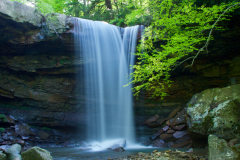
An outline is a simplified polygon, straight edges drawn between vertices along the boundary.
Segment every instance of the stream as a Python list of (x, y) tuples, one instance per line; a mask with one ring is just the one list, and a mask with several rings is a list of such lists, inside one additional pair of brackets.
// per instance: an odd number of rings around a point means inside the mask
[[(80, 159), (89, 160), (96, 160), (94, 159), (101, 160), (106, 160), (109, 158), (115, 158), (126, 157), (131, 155), (135, 155), (140, 152), (149, 153), (155, 150), (162, 151), (169, 150), (169, 148), (145, 148), (127, 149), (123, 152), (119, 152), (107, 150), (101, 151), (92, 151), (80, 150), (80, 148), (44, 148), (46, 149), (50, 152), (54, 160), (76, 160)], [(202, 156), (206, 155), (208, 153), (208, 149), (204, 148), (194, 148), (192, 154)], [(184, 152), (188, 150), (188, 148), (182, 148), (177, 150)], [(173, 150), (175, 149), (170, 149)]]

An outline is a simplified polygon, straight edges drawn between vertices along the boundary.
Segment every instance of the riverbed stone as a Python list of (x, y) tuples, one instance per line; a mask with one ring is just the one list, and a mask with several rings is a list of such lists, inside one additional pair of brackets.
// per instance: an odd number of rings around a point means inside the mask
[(240, 106), (239, 108), (240, 100), (240, 84), (235, 84), (237, 85), (233, 85), (223, 88), (218, 88), (208, 89), (202, 92), (195, 94), (192, 98), (188, 104), (187, 113), (189, 114), (190, 118), (187, 119), (188, 126), (190, 131), (204, 135), (215, 134), (219, 137), (228, 140), (234, 139), (236, 134), (240, 133), (240, 123), (239, 125), (240, 117)]
[(240, 144), (235, 144), (234, 146), (230, 147), (228, 146), (227, 141), (226, 141), (223, 139), (219, 139), (217, 136), (210, 134), (208, 138), (209, 152), (209, 160), (239, 160), (240, 158)]
[(26, 160), (53, 160), (53, 159), (49, 151), (46, 150), (36, 146), (34, 147), (33, 147), (30, 149), (26, 151), (21, 154), (23, 159)]
[(21, 145), (17, 144), (12, 145), (10, 148), (9, 148), (7, 152), (8, 154), (8, 160), (22, 160), (22, 158), (20, 154), (21, 149), (22, 149)]
[(7, 160), (7, 158), (6, 154), (4, 154), (1, 150), (0, 153), (0, 160)]

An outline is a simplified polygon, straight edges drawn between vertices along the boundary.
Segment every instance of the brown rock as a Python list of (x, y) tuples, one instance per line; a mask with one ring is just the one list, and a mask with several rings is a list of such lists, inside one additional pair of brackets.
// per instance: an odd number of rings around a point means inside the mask
[(177, 113), (178, 112), (180, 111), (181, 107), (180, 106), (178, 107), (171, 112), (167, 119), (170, 119), (174, 117)]
[(161, 126), (166, 120), (165, 118), (163, 119), (159, 120), (161, 119), (159, 119), (156, 121), (152, 123), (148, 123), (147, 125), (151, 128), (156, 128)]
[(169, 130), (165, 133), (174, 133), (176, 131), (172, 129)]
[(165, 147), (163, 148), (167, 147), (166, 143), (161, 139), (159, 139), (155, 141), (153, 145), (155, 147)]
[(185, 141), (190, 141), (192, 139), (188, 136), (190, 135), (186, 135), (178, 139), (175, 143), (181, 143)]
[(184, 124), (183, 125), (175, 126), (173, 126), (173, 129), (177, 130), (181, 130), (187, 126)]
[(7, 120), (7, 122), (11, 123), (15, 123), (15, 119), (14, 119), (9, 116), (4, 115), (6, 120)]
[(122, 147), (119, 147), (117, 148), (112, 149), (113, 151), (122, 152), (126, 150)]
[(185, 142), (177, 143), (176, 143), (170, 146), (172, 148), (179, 148), (186, 147), (190, 144), (191, 144), (192, 141), (183, 141)]
[(169, 128), (169, 126), (166, 126), (162, 128), (163, 131), (167, 131)]
[(50, 135), (44, 132), (40, 131), (39, 130), (38, 135), (40, 138), (41, 139), (45, 140), (46, 139), (50, 136)]
[(174, 126), (180, 124), (186, 123), (185, 118), (186, 111), (184, 110), (183, 110), (177, 114), (174, 118), (172, 122), (172, 126), (173, 124)]
[(189, 131), (176, 131), (173, 135), (173, 137), (178, 138), (180, 138), (189, 133), (187, 132)]
[(159, 115), (156, 115), (152, 117), (143, 123), (144, 124), (148, 124), (148, 123), (156, 121), (159, 117)]
[(28, 139), (29, 134), (30, 135), (32, 135), (36, 136), (36, 134), (30, 130), (29, 130), (27, 126), (21, 125), (15, 125), (15, 132), (20, 135), (23, 139)]
[(234, 138), (236, 139), (233, 139), (228, 142), (228, 146), (231, 147), (235, 145), (237, 143), (238, 139), (239, 138)]
[(161, 134), (159, 133), (155, 133), (157, 134), (153, 134), (150, 138), (152, 140), (157, 139), (155, 138), (159, 138), (157, 137)]
[(162, 135), (161, 133), (160, 138), (165, 141), (169, 141), (175, 139), (173, 136), (173, 134), (169, 134), (165, 133), (163, 134)]

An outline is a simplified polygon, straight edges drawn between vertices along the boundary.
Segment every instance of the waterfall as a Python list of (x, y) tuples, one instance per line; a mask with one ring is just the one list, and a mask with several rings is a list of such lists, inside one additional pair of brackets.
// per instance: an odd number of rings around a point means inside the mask
[(132, 105), (132, 95), (131, 86), (122, 87), (130, 82), (129, 74), (133, 71), (129, 69), (131, 64), (132, 66), (136, 60), (133, 54), (136, 48), (137, 38), (139, 26), (121, 28), (104, 22), (87, 20), (84, 19), (74, 18), (74, 35), (75, 51), (82, 59), (84, 63), (82, 73), (84, 80), (84, 96), (87, 120), (87, 135), (88, 141), (95, 141), (102, 142), (117, 139), (125, 139), (128, 145), (135, 143), (135, 138)]

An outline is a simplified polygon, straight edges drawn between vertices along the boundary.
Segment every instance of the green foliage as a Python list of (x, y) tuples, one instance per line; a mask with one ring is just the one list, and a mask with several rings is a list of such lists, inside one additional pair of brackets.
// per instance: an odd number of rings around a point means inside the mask
[[(194, 0), (183, 0), (179, 2), (172, 0), (163, 0), (161, 1), (153, 0), (149, 2), (149, 8), (151, 8), (151, 14), (153, 18), (153, 21), (150, 26), (145, 29), (145, 34), (140, 46), (139, 45), (137, 54), (139, 61), (132, 67), (136, 70), (130, 75), (134, 78), (132, 82), (135, 86), (133, 90), (137, 96), (142, 89), (153, 91), (153, 96), (167, 97), (166, 90), (171, 84), (169, 73), (182, 62), (187, 55), (195, 53), (199, 50), (199, 46), (208, 40), (208, 34), (204, 34), (204, 31), (209, 31), (212, 27), (213, 22), (215, 22), (219, 16), (226, 8), (234, 3), (215, 5), (211, 7), (207, 7), (203, 5), (199, 7), (196, 6)], [(224, 15), (219, 21), (227, 20), (227, 15)], [(218, 26), (214, 29), (222, 30), (225, 28)], [(160, 43), (160, 46), (155, 47), (154, 43)], [(210, 40), (214, 39), (210, 36)], [(129, 17), (128, 20), (132, 20)]]
[(1, 127), (0, 126), (0, 131), (2, 134), (5, 130), (5, 128)]
[(0, 119), (4, 119), (5, 118), (4, 114), (0, 114)]
[(45, 127), (41, 128), (44, 130), (51, 130), (51, 128)]

